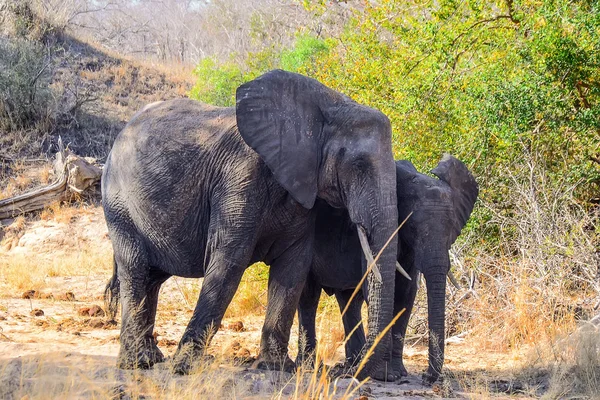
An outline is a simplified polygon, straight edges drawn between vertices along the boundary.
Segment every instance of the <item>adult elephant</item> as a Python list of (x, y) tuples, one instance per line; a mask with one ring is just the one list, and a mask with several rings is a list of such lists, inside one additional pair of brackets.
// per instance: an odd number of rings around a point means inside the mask
[[(427, 290), (429, 333), (429, 366), (423, 380), (430, 383), (438, 379), (444, 362), (445, 317), (445, 294), (446, 276), (450, 270), (449, 250), (469, 218), (478, 194), (478, 185), (464, 164), (450, 155), (446, 155), (432, 172), (438, 179), (419, 173), (409, 161), (396, 161), (396, 167), (398, 216), (400, 222), (409, 217), (398, 233), (398, 260), (411, 279), (407, 279), (401, 272), (395, 272), (394, 314), (406, 309), (392, 329), (394, 339), (389, 371), (386, 378), (393, 379), (408, 375), (402, 361), (403, 341), (416, 294), (420, 272), (425, 277)], [(306, 337), (300, 340), (305, 355), (313, 352), (316, 346), (315, 319), (321, 288), (329, 294), (335, 294), (341, 310), (346, 307), (353, 292), (361, 280), (366, 264), (360, 249), (360, 239), (347, 212), (341, 209), (334, 209), (322, 201), (317, 206), (315, 253), (310, 273), (300, 300), (299, 311), (299, 320)], [(346, 343), (346, 359), (352, 365), (364, 348), (365, 340), (361, 319), (362, 292), (369, 292), (364, 289), (349, 306), (343, 318), (346, 335), (358, 326)]]
[[(178, 373), (189, 373), (215, 333), (248, 265), (261, 260), (269, 264), (268, 303), (257, 365), (263, 368), (291, 369), (294, 365), (287, 355), (291, 324), (312, 259), (315, 215), (314, 202), (318, 198), (333, 207), (347, 209), (350, 220), (364, 231), (372, 251), (379, 252), (396, 227), (397, 215), (394, 161), (391, 146), (391, 127), (388, 118), (380, 112), (362, 105), (312, 79), (275, 69), (237, 88), (235, 108), (212, 107), (189, 99), (179, 99), (150, 105), (133, 117), (116, 139), (105, 166), (102, 179), (103, 206), (114, 251), (114, 274), (107, 286), (106, 295), (111, 312), (115, 314), (119, 294), (122, 302), (122, 320), (118, 366), (122, 368), (147, 368), (165, 359), (152, 338), (160, 285), (171, 276), (205, 277), (195, 310), (173, 358), (173, 370)], [(394, 291), (394, 271), (396, 243), (383, 250), (377, 271), (369, 277), (369, 344), (392, 319), (391, 299)], [(368, 363), (363, 375), (372, 375), (377, 369), (387, 348), (382, 344)]]

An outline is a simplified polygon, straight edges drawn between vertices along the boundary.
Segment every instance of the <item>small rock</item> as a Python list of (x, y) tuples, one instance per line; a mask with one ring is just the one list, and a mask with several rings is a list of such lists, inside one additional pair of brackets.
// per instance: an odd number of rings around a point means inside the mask
[(44, 311), (40, 309), (33, 309), (30, 313), (30, 315), (37, 317), (42, 316), (44, 316)]
[(112, 320), (105, 321), (105, 328), (111, 329), (110, 328), (118, 326), (117, 325), (117, 321), (114, 320), (114, 319), (110, 319)]
[(38, 293), (34, 290), (28, 290), (23, 293), (21, 297), (24, 299), (32, 299), (36, 297), (36, 293)]
[(102, 317), (106, 316), (104, 311), (100, 306), (96, 305), (93, 305), (88, 307), (86, 306), (82, 307), (78, 309), (78, 315), (83, 316), (98, 317)]
[(76, 301), (76, 299), (74, 293), (70, 292), (65, 292), (67, 293), (62, 294), (59, 296), (59, 300), (66, 301)]
[(104, 321), (100, 318), (92, 318), (89, 322), (89, 326), (92, 328), (96, 329), (103, 328), (104, 326)]
[(237, 321), (233, 323), (228, 325), (228, 329), (232, 330), (235, 332), (241, 332), (245, 331), (242, 321)]
[(105, 316), (105, 312), (104, 311), (101, 307), (97, 305), (93, 305), (89, 310), (88, 312), (90, 317), (103, 317)]
[(82, 307), (78, 309), (78, 315), (81, 316), (89, 316), (90, 307)]
[(177, 341), (170, 339), (165, 338), (161, 338), (158, 342), (157, 344), (162, 347), (170, 347), (175, 346), (179, 343)]
[(1, 315), (0, 316), (0, 321), (5, 321), (7, 318), (5, 316)]

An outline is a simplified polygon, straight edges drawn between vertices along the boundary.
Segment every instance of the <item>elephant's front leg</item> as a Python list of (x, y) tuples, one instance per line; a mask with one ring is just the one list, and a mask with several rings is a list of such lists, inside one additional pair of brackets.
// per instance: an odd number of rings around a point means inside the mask
[(229, 260), (223, 252), (219, 251), (212, 254), (193, 315), (180, 342), (173, 359), (172, 371), (179, 374), (188, 374), (196, 367), (198, 362), (206, 355), (206, 349), (221, 323), (224, 314), (234, 295), (243, 275), (247, 261), (243, 264)]
[(403, 313), (392, 328), (393, 347), (392, 348), (392, 367), (394, 372), (397, 377), (407, 376), (408, 373), (403, 363), (403, 352), (407, 328), (410, 317), (413, 307), (417, 291), (417, 284), (416, 280), (419, 278), (414, 268), (411, 274), (412, 281), (408, 281), (407, 279), (396, 272), (396, 277), (394, 311), (395, 315), (404, 309)]
[(255, 368), (275, 370), (284, 370), (290, 372), (295, 371), (295, 363), (288, 357), (288, 347), (292, 323), (310, 266), (312, 246), (309, 237), (298, 241), (289, 248), (280, 256), (271, 263), (268, 287), (268, 302), (265, 320), (261, 337), (260, 354), (254, 365)]
[(353, 289), (348, 290), (339, 290), (335, 292), (336, 298), (342, 314), (342, 318), (344, 327), (346, 345), (345, 343), (346, 362), (347, 366), (352, 367), (357, 366), (363, 353), (366, 342), (362, 321), (361, 312), (361, 308), (364, 301), (361, 290), (352, 299)]
[(321, 292), (321, 287), (313, 276), (309, 274), (303, 289), (298, 308), (299, 331), (298, 346), (298, 353), (296, 362), (297, 366), (306, 363), (313, 366), (316, 356), (315, 352), (317, 344), (315, 324), (316, 320), (316, 314)]

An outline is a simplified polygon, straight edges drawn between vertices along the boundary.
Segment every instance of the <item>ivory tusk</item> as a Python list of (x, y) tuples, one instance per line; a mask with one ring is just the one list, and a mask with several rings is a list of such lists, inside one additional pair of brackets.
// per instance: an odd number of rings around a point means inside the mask
[(461, 288), (460, 284), (458, 282), (451, 271), (449, 269), (448, 273), (448, 277), (453, 286), (458, 290), (462, 289)]
[(412, 280), (412, 279), (408, 273), (404, 270), (398, 261), (396, 261), (396, 268), (398, 272), (410, 281)]
[(367, 236), (365, 231), (363, 227), (357, 224), (357, 230), (361, 247), (367, 261), (368, 267), (367, 269), (371, 268), (375, 278), (378, 282), (378, 283), (382, 284), (382, 277), (378, 267), (375, 262), (370, 248), (368, 242)]

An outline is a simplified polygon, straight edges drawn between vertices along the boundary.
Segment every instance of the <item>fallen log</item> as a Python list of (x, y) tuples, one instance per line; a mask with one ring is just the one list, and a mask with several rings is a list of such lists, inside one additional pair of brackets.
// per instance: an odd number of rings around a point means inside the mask
[(56, 154), (56, 159), (54, 163), (54, 169), (57, 180), (48, 186), (40, 188), (9, 198), (0, 201), (0, 220), (13, 218), (19, 215), (42, 209), (58, 201), (64, 201), (69, 199), (75, 194), (81, 194), (94, 185), (100, 180), (102, 172), (101, 168), (91, 164), (83, 158), (79, 157), (72, 153), (62, 145), (62, 141), (59, 140), (59, 150)]

